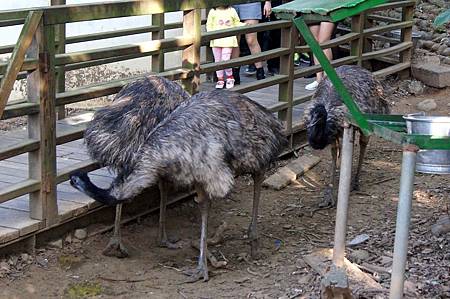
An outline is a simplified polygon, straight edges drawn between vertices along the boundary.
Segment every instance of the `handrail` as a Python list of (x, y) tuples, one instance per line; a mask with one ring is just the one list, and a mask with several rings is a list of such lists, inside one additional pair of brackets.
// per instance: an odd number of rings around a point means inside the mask
[(2, 115), (12, 89), (13, 85), (25, 59), (25, 53), (28, 48), (31, 44), (34, 34), (36, 31), (41, 20), (43, 13), (42, 11), (32, 11), (28, 15), (19, 37), (19, 40), (14, 50), (5, 73), (5, 75), (0, 84), (0, 118)]

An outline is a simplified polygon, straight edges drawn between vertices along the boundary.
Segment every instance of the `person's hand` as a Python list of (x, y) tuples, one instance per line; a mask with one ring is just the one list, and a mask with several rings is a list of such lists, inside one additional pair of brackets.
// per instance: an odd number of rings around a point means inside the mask
[(269, 18), (271, 14), (272, 10), (272, 6), (270, 1), (265, 1), (264, 7), (263, 10), (263, 15), (267, 18)]

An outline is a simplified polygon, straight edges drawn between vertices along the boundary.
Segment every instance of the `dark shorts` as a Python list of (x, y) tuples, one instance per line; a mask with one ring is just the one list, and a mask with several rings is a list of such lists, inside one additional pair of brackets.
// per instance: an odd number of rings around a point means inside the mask
[(255, 2), (253, 3), (241, 4), (235, 5), (233, 6), (237, 12), (239, 17), (241, 21), (250, 20), (261, 20), (262, 18), (262, 14), (261, 3), (259, 2)]

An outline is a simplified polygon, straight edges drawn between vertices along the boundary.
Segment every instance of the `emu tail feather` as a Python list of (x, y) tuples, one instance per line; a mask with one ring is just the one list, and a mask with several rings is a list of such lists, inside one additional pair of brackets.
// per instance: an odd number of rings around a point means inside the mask
[(103, 189), (98, 187), (94, 184), (92, 182), (87, 174), (80, 172), (76, 172), (70, 176), (70, 183), (73, 187), (97, 201), (101, 203), (110, 206), (116, 205), (121, 202), (111, 195), (111, 187), (107, 189)]

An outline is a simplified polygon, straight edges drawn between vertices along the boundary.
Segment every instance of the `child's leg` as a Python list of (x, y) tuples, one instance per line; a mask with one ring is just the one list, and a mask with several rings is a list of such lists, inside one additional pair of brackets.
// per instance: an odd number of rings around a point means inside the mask
[[(223, 48), (217, 47), (213, 47), (212, 49), (214, 57), (215, 62), (219, 62), (222, 60), (222, 56)], [(216, 73), (217, 77), (219, 80), (223, 80), (224, 75), (224, 71), (222, 70), (217, 70)]]
[[(229, 48), (222, 48), (222, 61), (226, 61), (230, 60), (232, 52), (232, 48), (231, 47)], [(233, 77), (232, 68), (228, 68), (224, 70), (226, 71), (225, 72), (227, 77)]]

